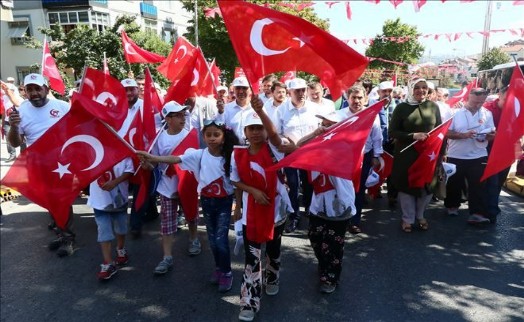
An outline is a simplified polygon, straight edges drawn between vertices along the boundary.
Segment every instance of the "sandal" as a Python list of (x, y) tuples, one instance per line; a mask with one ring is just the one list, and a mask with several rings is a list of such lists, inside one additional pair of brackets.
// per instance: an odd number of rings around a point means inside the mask
[(404, 222), (403, 221), (401, 227), (404, 232), (407, 233), (411, 233), (412, 231), (412, 225), (408, 223)]
[(418, 225), (419, 229), (425, 231), (427, 231), (429, 227), (429, 225), (426, 219), (421, 219), (420, 221), (419, 219)]

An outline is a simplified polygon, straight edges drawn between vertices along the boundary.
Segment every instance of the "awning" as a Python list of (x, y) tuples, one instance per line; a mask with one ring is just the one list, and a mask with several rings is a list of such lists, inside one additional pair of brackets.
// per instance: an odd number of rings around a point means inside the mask
[(10, 28), (9, 37), (10, 38), (20, 38), (24, 37), (29, 27), (27, 26), (17, 26), (19, 27)]

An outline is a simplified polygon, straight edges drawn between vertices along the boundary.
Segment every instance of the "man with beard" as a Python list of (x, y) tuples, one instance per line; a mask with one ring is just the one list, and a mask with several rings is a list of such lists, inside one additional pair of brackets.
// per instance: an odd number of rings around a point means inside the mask
[[(49, 88), (45, 79), (41, 74), (28, 74), (24, 80), (24, 85), (28, 99), (22, 102), (18, 110), (13, 111), (10, 115), (10, 128), (8, 134), (8, 140), (14, 148), (18, 147), (25, 141), (28, 147), (43, 135), (49, 128), (55, 124), (68, 112), (70, 108), (69, 104), (63, 101), (48, 98)], [(57, 234), (58, 238), (50, 242), (48, 246), (50, 250), (56, 250), (59, 257), (71, 256), (74, 252), (74, 247), (75, 235), (72, 230), (73, 219), (71, 207), (69, 219), (64, 230), (60, 229), (52, 222), (49, 226), (50, 229), (54, 229)]]
[(264, 105), (264, 109), (277, 130), (277, 132), (280, 128), (280, 106), (286, 101), (287, 97), (287, 86), (281, 82), (275, 81), (271, 87), (272, 98), (267, 101)]

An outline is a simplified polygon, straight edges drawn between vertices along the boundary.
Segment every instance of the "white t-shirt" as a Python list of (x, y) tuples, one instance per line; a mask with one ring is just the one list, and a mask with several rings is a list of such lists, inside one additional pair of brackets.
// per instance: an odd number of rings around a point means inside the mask
[(223, 121), (227, 127), (231, 128), (234, 132), (238, 138), (241, 144), (245, 144), (246, 140), (244, 132), (244, 125), (248, 116), (252, 114), (253, 110), (250, 104), (249, 104), (244, 107), (239, 107), (235, 101), (229, 103), (224, 106), (224, 112), (221, 117), (217, 117), (217, 121)]
[[(473, 130), (478, 133), (486, 129), (494, 128), (492, 113), (482, 106), (474, 115), (467, 108), (462, 108), (456, 112), (449, 129), (450, 130), (460, 133), (468, 132), (469, 130)], [(475, 159), (487, 156), (487, 150), (486, 148), (488, 144), (487, 140), (480, 142), (475, 138), (470, 138), (468, 139), (452, 139), (448, 140), (448, 147), (447, 154), (449, 158), (468, 159)]]
[(29, 100), (24, 101), (19, 108), (20, 117), (21, 119), (19, 127), (19, 133), (25, 136), (27, 146), (29, 146), (35, 142), (39, 138), (52, 126), (60, 120), (70, 109), (69, 103), (60, 100), (50, 99), (47, 104), (41, 107), (34, 107)]
[[(383, 151), (382, 142), (383, 144), (383, 139), (379, 116), (377, 115), (374, 121), (369, 135), (366, 141), (364, 149), (364, 153), (367, 153), (373, 149), (374, 153), (373, 154), (374, 157), (378, 157), (382, 155)], [(351, 111), (350, 108), (345, 108), (336, 112), (341, 116), (343, 120), (347, 119), (356, 114)]]
[(179, 165), (181, 169), (193, 172), (198, 182), (198, 186), (197, 190), (200, 195), (202, 189), (218, 179), (222, 178), (223, 185), (218, 188), (218, 195), (223, 189), (229, 195), (233, 194), (234, 190), (234, 187), (231, 183), (230, 179), (225, 176), (224, 165), (225, 161), (222, 156), (214, 156), (210, 154), (207, 148), (203, 149), (189, 149), (182, 155), (180, 157), (182, 161)]
[(439, 108), (441, 116), (441, 119), (443, 123), (453, 116), (453, 111), (447, 103), (439, 101), (436, 102)]
[[(287, 213), (294, 213), (287, 190), (283, 183), (277, 180), (277, 191), (275, 199), (275, 218), (274, 222), (276, 223), (286, 218)], [(242, 224), (245, 225), (247, 224), (247, 214), (249, 195), (246, 191), (243, 191), (242, 196)], [(230, 177), (232, 182), (241, 182), (240, 177), (238, 172), (238, 168), (235, 161), (234, 150), (232, 154), (231, 165), (231, 173)], [(284, 154), (278, 151), (275, 147), (270, 144), (270, 147), (275, 157), (279, 162), (284, 156)], [(251, 161), (250, 165), (253, 170), (257, 169), (260, 171), (264, 171), (260, 165)], [(243, 182), (248, 185), (249, 185), (249, 182)]]
[[(173, 135), (168, 134), (167, 131), (163, 131), (160, 135), (152, 150), (152, 154), (161, 156), (165, 156), (170, 155), (173, 151), (188, 134), (189, 132), (183, 128), (182, 131), (177, 134)], [(166, 173), (167, 168), (172, 165), (164, 164), (159, 164), (159, 167), (162, 173), (157, 189), (157, 192), (163, 196), (169, 198), (174, 198), (178, 190), (178, 176), (173, 174), (170, 178)]]
[(331, 112), (335, 111), (335, 104), (332, 100), (325, 98), (322, 97), (320, 103), (316, 103), (321, 107), (322, 114), (327, 114)]
[(262, 101), (264, 104), (271, 99), (272, 99), (271, 94), (268, 98), (265, 93), (261, 93), (259, 94), (258, 95), (258, 96)]
[(297, 108), (292, 104), (292, 100), (290, 98), (280, 106), (280, 118), (281, 128), (277, 129), (280, 135), (290, 138), (295, 144), (303, 137), (317, 129), (320, 121), (315, 115), (322, 114), (321, 107), (317, 104), (307, 100), (301, 108)]
[[(355, 193), (353, 184), (351, 180), (341, 178), (332, 176), (326, 176), (325, 179), (329, 180), (335, 189), (332, 189), (319, 194), (313, 193), (311, 203), (309, 209), (312, 215), (317, 215), (321, 212), (325, 214), (328, 217), (332, 218), (341, 217), (348, 208), (350, 209), (350, 216), (356, 215), (356, 209), (354, 204), (355, 200)], [(311, 176), (314, 181), (321, 173), (312, 170)]]
[[(129, 185), (128, 180), (126, 180), (117, 185), (113, 190), (109, 191), (102, 190), (96, 180), (90, 184), (90, 194), (86, 205), (98, 210), (112, 211), (126, 207), (128, 202), (128, 187)], [(134, 173), (134, 166), (131, 158), (126, 158), (114, 166), (110, 171), (112, 180), (119, 177), (125, 173)]]
[(285, 101), (280, 104), (279, 106), (275, 106), (274, 104), (274, 100), (273, 99), (269, 99), (263, 106), (264, 110), (274, 125), (278, 132), (281, 128), (280, 120), (281, 114), (281, 108)]

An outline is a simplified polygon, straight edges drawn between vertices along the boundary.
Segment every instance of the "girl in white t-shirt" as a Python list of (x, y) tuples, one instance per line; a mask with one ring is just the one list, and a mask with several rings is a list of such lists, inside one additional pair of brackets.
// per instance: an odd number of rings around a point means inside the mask
[[(98, 241), (100, 244), (104, 261), (98, 274), (99, 280), (109, 280), (117, 271), (117, 266), (125, 265), (128, 261), (128, 256), (125, 247), (125, 238), (127, 231), (128, 184), (129, 178), (133, 175), (134, 169), (132, 160), (127, 158), (117, 164), (95, 181), (90, 184), (90, 194), (86, 205), (93, 207), (96, 222), (98, 229)], [(114, 262), (111, 253), (111, 245), (116, 236), (117, 242), (117, 256)]]
[(188, 149), (183, 155), (177, 156), (169, 155), (157, 156), (142, 152), (137, 152), (142, 160), (172, 164), (179, 164), (181, 169), (193, 172), (198, 182), (198, 190), (205, 220), (209, 243), (216, 264), (209, 282), (218, 285), (219, 292), (226, 292), (231, 289), (233, 278), (231, 270), (231, 260), (228, 235), (230, 222), (234, 188), (229, 179), (231, 164), (231, 153), (234, 146), (240, 143), (232, 130), (226, 128), (224, 123), (212, 120), (205, 120), (202, 132), (207, 148), (203, 149)]

